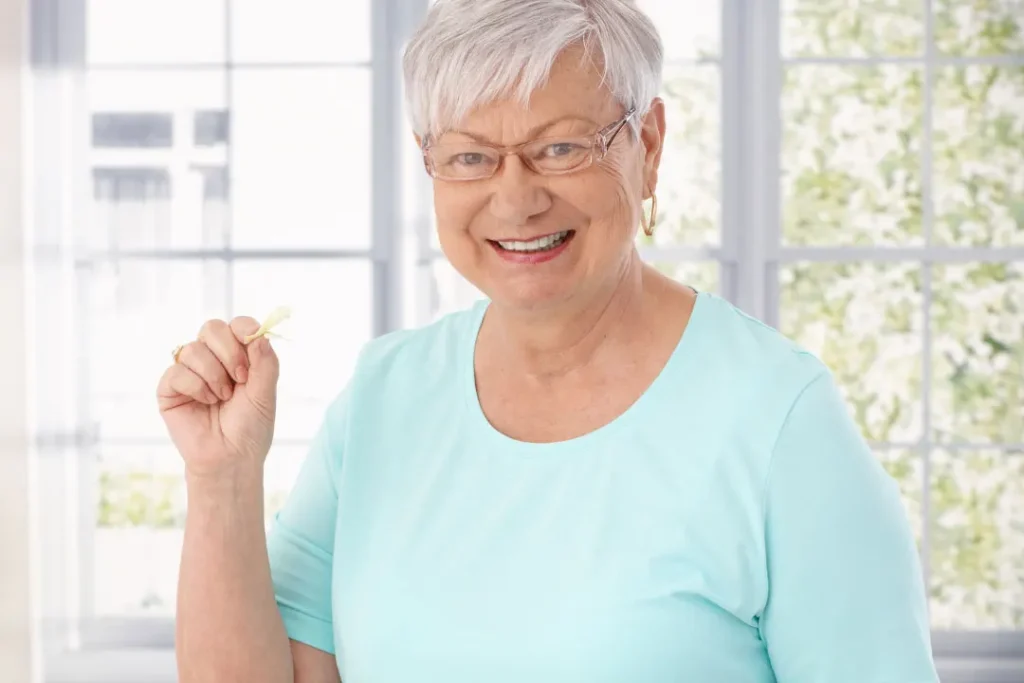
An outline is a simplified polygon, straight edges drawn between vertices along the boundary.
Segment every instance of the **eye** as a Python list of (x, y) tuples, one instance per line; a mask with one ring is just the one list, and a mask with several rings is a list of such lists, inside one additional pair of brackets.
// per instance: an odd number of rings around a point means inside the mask
[(554, 158), (570, 156), (580, 151), (581, 147), (577, 144), (572, 142), (558, 142), (547, 145), (542, 151), (542, 156), (550, 158)]
[(468, 166), (479, 165), (488, 160), (482, 153), (476, 152), (468, 152), (454, 155), (451, 160), (452, 163)]

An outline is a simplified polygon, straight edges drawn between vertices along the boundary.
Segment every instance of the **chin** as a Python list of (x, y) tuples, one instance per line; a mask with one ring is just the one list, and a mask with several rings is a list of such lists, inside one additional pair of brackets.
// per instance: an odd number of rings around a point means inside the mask
[(505, 283), (490, 288), (491, 292), (487, 293), (490, 300), (500, 306), (515, 310), (530, 311), (537, 311), (556, 307), (569, 299), (574, 288), (567, 281), (549, 281)]

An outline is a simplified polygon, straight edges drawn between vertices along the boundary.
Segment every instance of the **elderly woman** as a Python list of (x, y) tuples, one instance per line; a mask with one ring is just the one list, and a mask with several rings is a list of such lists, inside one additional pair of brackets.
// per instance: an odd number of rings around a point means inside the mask
[(641, 261), (633, 244), (637, 230), (655, 231), (658, 172), (666, 132), (664, 103), (657, 98), (663, 52), (654, 26), (629, 0), (438, 0), (406, 50), (405, 75), (414, 132), (433, 183), (440, 243), (452, 266), (487, 295), (487, 301), (421, 329), (390, 334), (365, 346), (350, 382), (329, 409), (289, 500), (264, 538), (262, 476), (273, 433), (278, 361), (267, 339), (242, 343), (258, 325), (251, 318), (207, 322), (163, 376), (158, 391), (162, 414), (187, 467), (189, 509), (181, 567), (177, 643), (181, 680), (226, 682), (665, 683), (673, 682), (910, 683), (934, 681), (926, 606), (916, 550), (894, 485), (864, 446), (827, 369), (814, 357), (718, 297), (675, 283)]

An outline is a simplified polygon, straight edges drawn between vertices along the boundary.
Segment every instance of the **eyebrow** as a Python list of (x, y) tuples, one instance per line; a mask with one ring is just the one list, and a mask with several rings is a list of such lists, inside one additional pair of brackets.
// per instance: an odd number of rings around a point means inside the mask
[[(526, 134), (525, 139), (529, 141), (535, 138), (539, 134), (551, 128), (560, 123), (567, 121), (574, 121), (585, 122), (594, 126), (598, 126), (598, 123), (584, 116), (576, 115), (568, 115), (533, 127)], [(503, 146), (490, 140), (483, 136), (467, 131), (454, 129), (442, 134), (443, 135), (451, 134), (462, 135), (471, 138), (475, 141), (497, 147)]]

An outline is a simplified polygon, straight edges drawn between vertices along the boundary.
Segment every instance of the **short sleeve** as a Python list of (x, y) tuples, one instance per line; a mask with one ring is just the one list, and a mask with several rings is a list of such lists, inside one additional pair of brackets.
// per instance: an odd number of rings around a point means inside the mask
[(766, 544), (769, 592), (760, 625), (778, 683), (938, 683), (931, 651), (925, 592), (918, 554), (897, 487), (868, 448), (852, 419), (830, 374), (825, 371), (805, 387), (790, 412), (775, 444), (766, 492)]
[(338, 503), (336, 483), (336, 474), (341, 462), (347, 410), (346, 395), (342, 394), (330, 407), (304, 461), (294, 486), (282, 510), (276, 515), (268, 535), (268, 548), (273, 586), (277, 604), (289, 638), (333, 654), (334, 646), (331, 597), (333, 566), (333, 551)]

